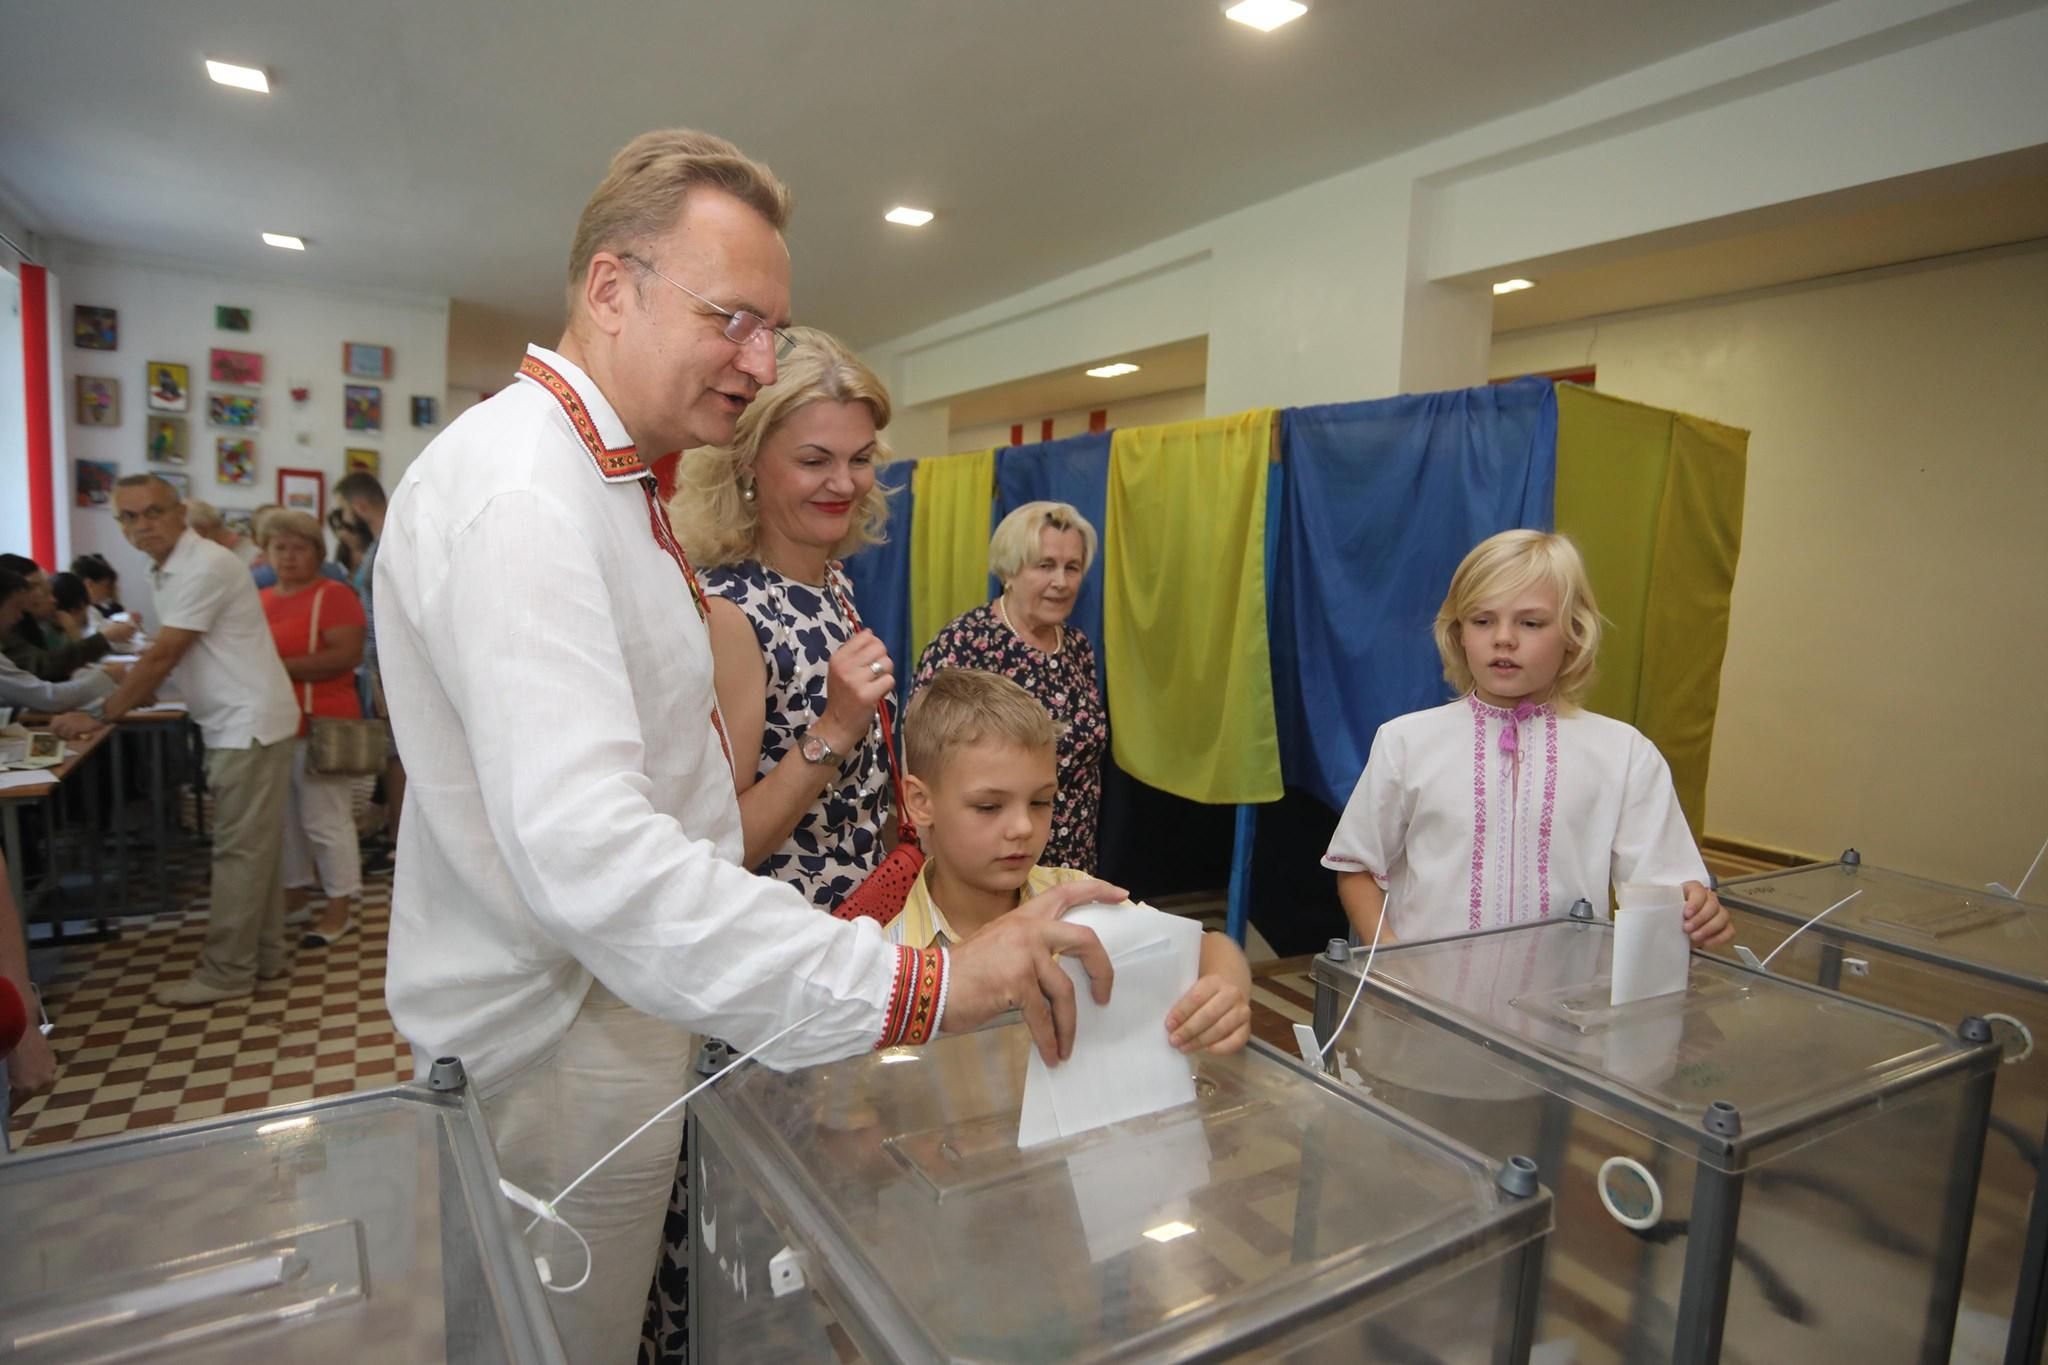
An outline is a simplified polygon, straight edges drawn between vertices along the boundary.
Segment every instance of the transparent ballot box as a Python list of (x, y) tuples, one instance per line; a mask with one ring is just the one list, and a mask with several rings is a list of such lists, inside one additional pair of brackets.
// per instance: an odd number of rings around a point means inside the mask
[(1194, 1058), (1196, 1102), (1020, 1151), (1016, 1141), (1029, 1035), (1013, 1024), (792, 1074), (743, 1069), (693, 1101), (689, 1144), (692, 1359), (722, 1365), (824, 1361), (1126, 1362), (1252, 1359), (1297, 1362), (1523, 1362), (1551, 1206), (1526, 1163), (1492, 1164), (1259, 1044), (1236, 1056)]
[(1862, 893), (1795, 939), (1769, 964), (1772, 973), (1933, 1019), (1983, 1016), (2004, 1048), (1979, 1188), (1958, 1328), (1957, 1361), (2042, 1362), (2048, 1326), (2048, 1182), (2038, 1178), (2043, 1150), (2048, 1147), (2048, 1061), (2037, 1044), (2048, 1041), (2048, 906), (1867, 867), (1852, 849), (1840, 861), (1728, 882), (1720, 893), (1737, 926), (1737, 944), (1764, 958), (1804, 923), (1856, 891)]
[[(1328, 1062), (1345, 1080), (1487, 1155), (1529, 1151), (1558, 1200), (1536, 1340), (1540, 1357), (1583, 1362), (1947, 1362), (1998, 1053), (1980, 1020), (1957, 1031), (1693, 953), (1685, 991), (1611, 1007), (1612, 925), (1576, 916), (1380, 950)], [(1314, 963), (1318, 1034), (1327, 1040), (1359, 988), (1362, 957), (1338, 942)]]
[(6, 1365), (146, 1361), (154, 1365), (277, 1365), (277, 1361), (558, 1365), (564, 1360), (533, 1264), (520, 1245), (481, 1120), (458, 1063), (443, 1061), (426, 1082), (308, 1102), (0, 1159), (0, 1361)]

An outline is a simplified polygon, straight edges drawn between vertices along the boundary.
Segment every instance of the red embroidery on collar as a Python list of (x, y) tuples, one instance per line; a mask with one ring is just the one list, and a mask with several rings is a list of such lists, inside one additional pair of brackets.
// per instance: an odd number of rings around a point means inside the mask
[(637, 478), (647, 471), (634, 446), (606, 449), (594, 421), (576, 390), (564, 377), (543, 361), (530, 354), (522, 359), (517, 373), (537, 382), (557, 400), (594, 461), (601, 476), (607, 479)]

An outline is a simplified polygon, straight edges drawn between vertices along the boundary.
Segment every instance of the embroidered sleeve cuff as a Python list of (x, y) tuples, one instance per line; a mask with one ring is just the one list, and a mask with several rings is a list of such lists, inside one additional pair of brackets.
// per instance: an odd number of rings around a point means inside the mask
[(942, 1012), (950, 962), (944, 949), (936, 946), (920, 950), (906, 946), (899, 948), (898, 967), (877, 1049), (899, 1046), (923, 1044), (935, 1035)]

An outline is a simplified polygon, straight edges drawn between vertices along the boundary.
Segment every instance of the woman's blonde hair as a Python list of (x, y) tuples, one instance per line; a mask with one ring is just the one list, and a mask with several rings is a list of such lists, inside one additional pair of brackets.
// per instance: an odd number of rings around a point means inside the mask
[[(815, 328), (788, 328), (795, 344), (788, 357), (777, 362), (777, 381), (763, 390), (739, 418), (731, 444), (690, 450), (681, 457), (670, 512), (675, 531), (686, 553), (703, 568), (735, 563), (757, 556), (760, 530), (758, 504), (744, 496), (754, 483), (756, 462), (764, 443), (786, 420), (817, 402), (862, 403), (868, 408), (878, 432), (889, 424), (892, 410), (887, 390), (878, 377), (836, 338)], [(836, 559), (883, 540), (889, 509), (886, 492), (878, 482), (857, 504), (847, 536), (829, 552)], [(893, 455), (878, 433), (875, 465), (887, 463)]]
[(1039, 555), (1042, 532), (1046, 529), (1080, 532), (1084, 547), (1082, 570), (1084, 576), (1097, 554), (1098, 542), (1096, 530), (1078, 510), (1069, 504), (1053, 501), (1033, 501), (1020, 506), (1003, 518), (992, 535), (989, 553), (990, 572), (1006, 587), (1014, 576)]
[(1476, 611), (1540, 582), (1556, 591), (1566, 644), (1565, 658), (1553, 686), (1551, 700), (1564, 709), (1575, 709), (1592, 683), (1601, 635), (1601, 620), (1581, 555), (1575, 544), (1564, 535), (1528, 530), (1510, 530), (1490, 537), (1468, 553), (1452, 577), (1449, 590), (1435, 618), (1434, 634), (1447, 681), (1461, 696), (1476, 686), (1461, 641), (1461, 622)]
[(271, 543), (280, 536), (290, 536), (301, 539), (314, 546), (324, 561), (327, 552), (324, 533), (320, 521), (309, 512), (273, 507), (261, 512), (255, 536), (258, 544), (267, 551)]
[(938, 778), (949, 755), (964, 746), (996, 739), (1026, 750), (1055, 751), (1063, 729), (1042, 704), (1015, 681), (995, 673), (951, 668), (937, 670), (917, 691), (903, 713), (905, 771), (929, 783)]

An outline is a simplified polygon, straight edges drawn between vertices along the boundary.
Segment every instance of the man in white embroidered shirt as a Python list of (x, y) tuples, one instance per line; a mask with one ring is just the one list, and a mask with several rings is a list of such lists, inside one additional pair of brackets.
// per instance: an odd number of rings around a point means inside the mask
[[(375, 574), (380, 666), (410, 781), (396, 864), (386, 998), (423, 1068), (435, 1055), (460, 1055), (479, 1090), (505, 1177), (548, 1199), (690, 1083), (690, 1029), (751, 1047), (801, 1023), (762, 1055), (771, 1066), (810, 1065), (977, 1024), (1019, 1006), (1048, 1060), (1071, 1049), (1075, 1001), (1055, 953), (1079, 958), (1106, 1000), (1110, 966), (1094, 936), (1057, 918), (1071, 906), (1122, 894), (1095, 881), (1059, 888), (950, 952), (892, 947), (873, 928), (818, 914), (792, 889), (741, 870), (742, 832), (697, 585), (659, 506), (649, 465), (680, 448), (725, 441), (759, 388), (772, 382), (789, 291), (783, 186), (723, 139), (679, 130), (646, 134), (622, 150), (584, 212), (570, 256), (568, 325), (557, 352), (531, 347), (516, 382), (456, 419), (392, 492)], [(568, 1357), (582, 1365), (625, 1365), (633, 1359), (680, 1138), (680, 1114), (644, 1134), (559, 1206), (590, 1245), (591, 1280), (576, 1293), (549, 1296)], [(531, 1244), (574, 1278), (583, 1252), (544, 1223)]]
[(160, 629), (101, 710), (113, 722), (152, 696), (164, 679), (174, 677), (205, 743), (207, 783), (213, 798), (213, 843), (207, 939), (192, 978), (157, 992), (158, 1003), (176, 1007), (197, 1006), (251, 994), (257, 980), (283, 976), (289, 969), (284, 937), (285, 906), (281, 878), (283, 820), (300, 712), (248, 569), (234, 553), (188, 530), (177, 493), (156, 475), (142, 474), (118, 479), (113, 498), (117, 521), (128, 541), (150, 558)]

